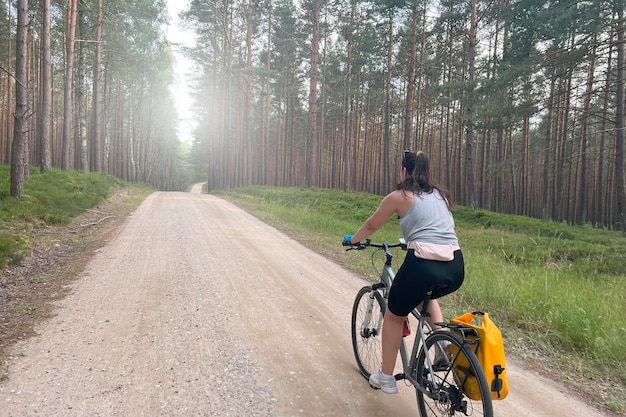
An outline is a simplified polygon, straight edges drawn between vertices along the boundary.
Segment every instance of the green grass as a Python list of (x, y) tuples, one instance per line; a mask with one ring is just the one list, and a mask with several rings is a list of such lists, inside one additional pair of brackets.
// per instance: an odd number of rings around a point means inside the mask
[[(620, 387), (618, 392), (622, 392), (626, 383), (626, 249), (626, 237), (623, 233), (584, 227), (577, 227), (518, 216), (511, 216), (457, 206), (453, 209), (460, 241), (466, 261), (466, 281), (458, 292), (441, 300), (449, 317), (471, 310), (486, 310), (501, 328), (509, 349), (529, 359), (539, 356), (544, 359), (546, 367), (574, 373), (571, 378), (586, 378), (610, 381)], [(357, 252), (344, 252), (340, 245), (341, 236), (354, 232), (378, 205), (382, 197), (361, 193), (309, 188), (246, 187), (220, 194), (315, 250), (362, 275), (375, 279), (368, 254)], [(402, 235), (395, 219), (391, 220), (370, 238), (376, 241), (396, 241)], [(626, 402), (616, 394), (603, 401), (606, 407), (618, 412), (626, 410)]]
[(0, 268), (21, 263), (34, 244), (31, 231), (49, 226), (61, 226), (69, 224), (74, 217), (101, 203), (114, 191), (126, 187), (127, 184), (113, 177), (104, 174), (54, 169), (41, 175), (37, 168), (31, 168), (29, 180), (24, 183), (24, 196), (18, 200), (10, 195), (10, 166), (0, 166)]

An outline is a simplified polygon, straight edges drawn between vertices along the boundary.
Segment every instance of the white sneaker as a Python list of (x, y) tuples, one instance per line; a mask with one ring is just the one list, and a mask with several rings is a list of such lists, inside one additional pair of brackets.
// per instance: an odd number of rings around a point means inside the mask
[(385, 375), (381, 369), (379, 372), (371, 374), (369, 381), (370, 386), (375, 389), (381, 389), (385, 393), (390, 394), (394, 394), (398, 393), (395, 376), (391, 375)]

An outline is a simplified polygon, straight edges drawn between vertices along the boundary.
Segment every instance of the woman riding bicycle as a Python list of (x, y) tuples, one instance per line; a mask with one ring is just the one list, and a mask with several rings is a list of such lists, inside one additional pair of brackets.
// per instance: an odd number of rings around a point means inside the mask
[(354, 235), (345, 235), (344, 244), (354, 245), (368, 237), (384, 225), (392, 215), (397, 214), (408, 249), (404, 262), (398, 271), (389, 292), (388, 309), (384, 317), (382, 333), (382, 365), (379, 372), (372, 374), (369, 381), (372, 386), (392, 395), (398, 392), (393, 373), (397, 355), (401, 342), (404, 322), (411, 311), (422, 304), (429, 290), (433, 290), (428, 307), (429, 316), (426, 320), (434, 330), (440, 328), (434, 323), (443, 321), (442, 313), (436, 298), (452, 293), (460, 287), (464, 279), (464, 263), (454, 226), (454, 221), (449, 209), (450, 203), (449, 195), (443, 188), (431, 183), (428, 159), (421, 151), (417, 152), (404, 151), (402, 159), (401, 180), (394, 191), (387, 195), (373, 214), (368, 218)]

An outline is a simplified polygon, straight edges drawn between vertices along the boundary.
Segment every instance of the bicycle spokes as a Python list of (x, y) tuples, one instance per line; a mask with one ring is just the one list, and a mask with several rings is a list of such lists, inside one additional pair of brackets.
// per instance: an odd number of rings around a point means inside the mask
[(435, 334), (427, 339), (426, 347), (421, 351), (416, 368), (416, 378), (420, 388), (416, 391), (421, 417), (465, 416), (492, 416), (491, 401), (489, 395), (477, 399), (469, 397), (465, 390), (468, 385), (477, 381), (481, 393), (488, 393), (484, 376), (480, 372), (479, 364), (472, 351), (461, 340), (444, 332), (440, 332), (444, 334)]
[(380, 335), (384, 314), (384, 302), (381, 295), (378, 291), (372, 291), (372, 287), (364, 287), (358, 293), (353, 306), (352, 317), (352, 340), (355, 357), (361, 373), (367, 378), (378, 369), (382, 360), (382, 343)]

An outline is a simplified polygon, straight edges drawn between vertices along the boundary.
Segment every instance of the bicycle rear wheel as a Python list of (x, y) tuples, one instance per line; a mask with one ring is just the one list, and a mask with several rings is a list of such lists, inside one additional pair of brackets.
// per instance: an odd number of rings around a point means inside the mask
[[(464, 343), (459, 337), (447, 331), (439, 331), (431, 334), (426, 340), (426, 346), (420, 350), (416, 367), (416, 381), (427, 390), (428, 396), (417, 389), (417, 402), (421, 417), (458, 416), (493, 417), (492, 401), (491, 396), (483, 370), (475, 354), (468, 344)], [(427, 355), (432, 365), (433, 373), (426, 360)]]
[(385, 311), (385, 306), (384, 299), (378, 290), (373, 291), (371, 286), (367, 286), (360, 289), (355, 299), (352, 312), (351, 325), (353, 349), (356, 361), (360, 371), (367, 380), (373, 372), (378, 372), (382, 359), (382, 336), (381, 332), (383, 319)]

